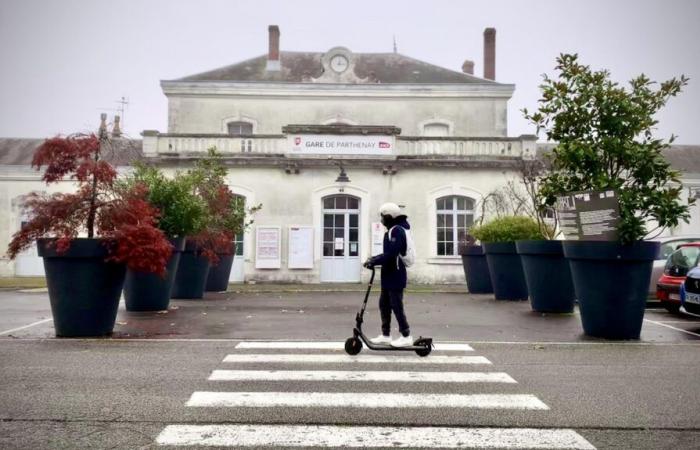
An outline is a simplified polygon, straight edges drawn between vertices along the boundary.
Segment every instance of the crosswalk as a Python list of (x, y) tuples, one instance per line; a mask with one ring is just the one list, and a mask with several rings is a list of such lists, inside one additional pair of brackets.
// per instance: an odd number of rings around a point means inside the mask
[[(254, 447), (371, 448), (383, 447), (416, 448), (596, 449), (573, 429), (431, 426), (430, 420), (411, 426), (370, 425), (362, 420), (363, 412), (391, 410), (403, 414), (425, 414), (427, 418), (438, 414), (476, 414), (480, 411), (501, 413), (549, 411), (550, 407), (534, 395), (514, 392), (504, 387), (517, 385), (517, 381), (506, 373), (490, 370), (493, 365), (486, 357), (472, 354), (475, 350), (466, 343), (437, 344), (431, 356), (423, 358), (413, 354), (394, 352), (367, 352), (354, 356), (345, 355), (342, 342), (245, 341), (237, 344), (234, 351), (224, 357), (221, 367), (213, 370), (207, 380), (207, 389), (193, 392), (184, 406), (193, 411), (254, 409), (275, 415), (285, 411), (321, 410), (328, 414), (354, 412), (352, 424), (314, 423), (290, 420), (290, 424), (257, 423), (172, 424), (165, 427), (155, 440), (158, 445), (195, 447), (206, 446), (238, 448)], [(475, 393), (470, 386), (487, 386), (486, 392)], [(224, 390), (234, 385), (245, 390)], [(267, 388), (256, 389), (257, 383)]]

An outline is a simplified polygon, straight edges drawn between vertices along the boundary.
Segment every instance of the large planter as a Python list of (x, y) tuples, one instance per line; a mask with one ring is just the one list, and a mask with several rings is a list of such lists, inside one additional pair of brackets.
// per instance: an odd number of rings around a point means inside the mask
[(574, 308), (575, 292), (568, 261), (565, 259), (561, 241), (551, 240), (526, 240), (516, 242), (516, 248), (521, 260), (532, 309), (539, 312), (558, 313), (572, 313)]
[(616, 242), (584, 241), (565, 241), (563, 245), (564, 253), (570, 264), (575, 289), (579, 305), (584, 332), (588, 335), (610, 339), (636, 339), (640, 337), (653, 262), (658, 253), (660, 243), (639, 241), (629, 245), (621, 245)]
[(185, 237), (169, 239), (173, 247), (173, 251), (166, 267), (166, 275), (162, 276), (158, 274), (150, 273), (136, 272), (129, 269), (127, 271), (124, 289), (125, 304), (128, 311), (156, 311), (167, 310), (170, 300), (181, 253), (185, 246)]
[(43, 259), (56, 337), (67, 337), (103, 336), (112, 333), (115, 322), (126, 271), (125, 265), (106, 261), (107, 250), (102, 239), (78, 238), (71, 241), (70, 249), (64, 253), (57, 253), (54, 243), (56, 239), (37, 239), (38, 254)]
[(520, 258), (516, 249), (515, 242), (500, 242), (498, 243), (483, 243), (484, 251), (486, 255), (490, 276), (496, 300), (527, 300), (528, 296), (527, 286), (525, 280)]
[(217, 255), (219, 259), (218, 263), (210, 267), (205, 290), (211, 292), (222, 292), (227, 290), (235, 253), (235, 244), (232, 244), (231, 249), (225, 254), (218, 253)]
[(478, 245), (466, 245), (460, 249), (460, 253), (462, 260), (467, 286), (470, 293), (481, 294), (493, 293), (493, 289), (490, 276), (486, 257), (482, 246)]
[(206, 283), (210, 267), (210, 263), (208, 259), (202, 255), (200, 250), (193, 242), (187, 241), (184, 249), (181, 253), (171, 296), (171, 298), (182, 299), (199, 299), (203, 298)]

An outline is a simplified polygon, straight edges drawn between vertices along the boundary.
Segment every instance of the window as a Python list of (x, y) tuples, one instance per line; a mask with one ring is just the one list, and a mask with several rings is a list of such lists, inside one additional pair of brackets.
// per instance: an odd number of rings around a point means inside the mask
[[(235, 255), (241, 257), (243, 256), (244, 244), (244, 232), (238, 233), (234, 236), (235, 250)], [(245, 196), (234, 194), (234, 200), (238, 206), (245, 206)], [(242, 230), (244, 225), (245, 220), (242, 216), (240, 220)]]
[(449, 136), (449, 127), (447, 124), (439, 123), (430, 123), (423, 126), (423, 135), (426, 136), (440, 137)]
[(682, 247), (671, 254), (665, 266), (665, 273), (672, 276), (686, 276), (689, 270), (697, 265), (700, 252), (699, 247)]
[(234, 136), (249, 135), (253, 135), (253, 124), (249, 122), (236, 121), (234, 122), (230, 122), (227, 124), (228, 134)]
[(437, 221), (437, 256), (454, 256), (458, 254), (458, 244), (460, 240), (464, 240), (468, 229), (473, 224), (474, 218), (474, 207), (475, 203), (473, 199), (462, 196), (447, 196), (436, 199)]

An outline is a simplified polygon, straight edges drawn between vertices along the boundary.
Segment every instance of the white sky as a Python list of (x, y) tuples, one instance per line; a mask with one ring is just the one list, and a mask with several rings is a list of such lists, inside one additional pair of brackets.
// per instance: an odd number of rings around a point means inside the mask
[(516, 91), (509, 104), (509, 135), (514, 136), (535, 131), (522, 118), (521, 107), (536, 108), (542, 72), (553, 73), (554, 59), (560, 52), (578, 52), (584, 64), (611, 70), (614, 80), (625, 81), (642, 72), (659, 81), (682, 74), (691, 77), (690, 86), (659, 115), (658, 136), (678, 135), (678, 144), (700, 144), (700, 1), (587, 1), (540, 1), (532, 0), (488, 1), (400, 0), (307, 1), (123, 0), (0, 0), (0, 137), (37, 137), (95, 129), (100, 111), (112, 115), (122, 94), (130, 100), (125, 116), (126, 132), (136, 138), (143, 129), (167, 130), (167, 104), (158, 80), (177, 78), (241, 61), (267, 52), (267, 25), (276, 23), (281, 28), (281, 50), (324, 51), (341, 44), (356, 52), (383, 52), (392, 50), (392, 35), (396, 35), (399, 53), (459, 71), (465, 58), (475, 61), (475, 75), (483, 74), (483, 29), (497, 27), (497, 81), (516, 84)]

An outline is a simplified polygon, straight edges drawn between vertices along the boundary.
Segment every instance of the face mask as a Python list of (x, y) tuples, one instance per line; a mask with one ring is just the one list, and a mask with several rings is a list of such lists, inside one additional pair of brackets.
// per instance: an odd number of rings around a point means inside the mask
[(392, 219), (390, 216), (386, 215), (382, 215), (381, 218), (381, 223), (387, 228), (391, 227)]

